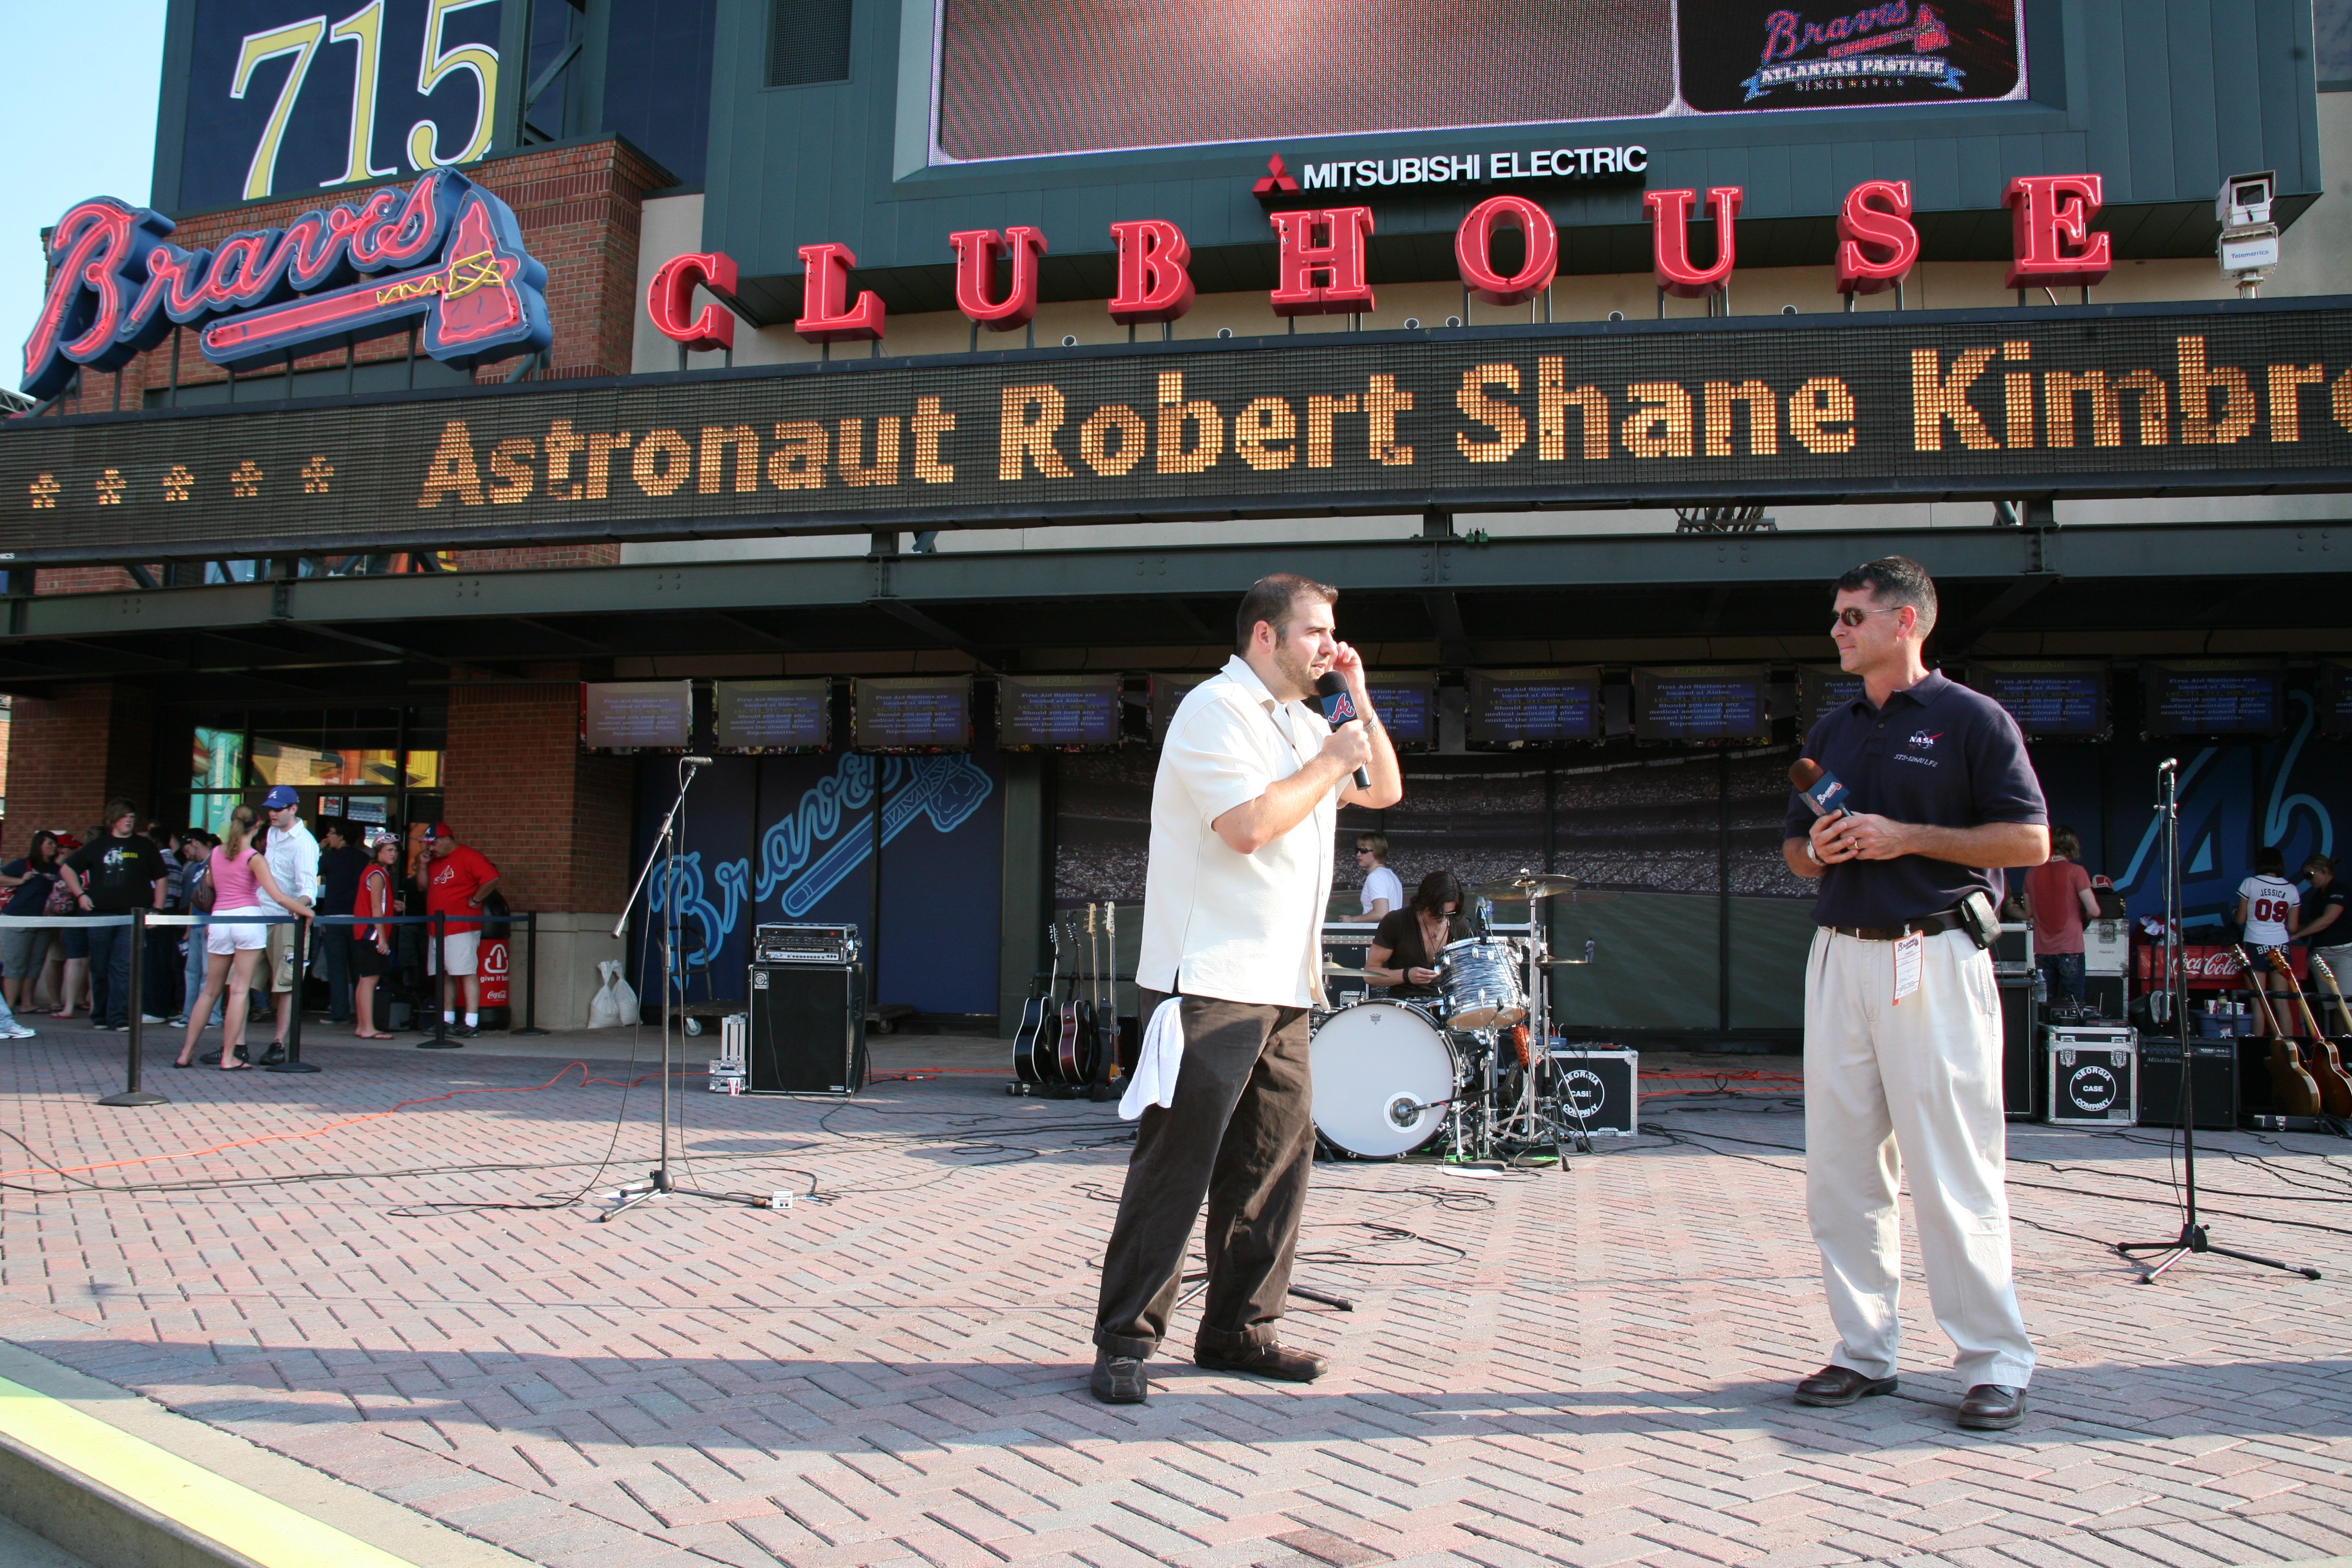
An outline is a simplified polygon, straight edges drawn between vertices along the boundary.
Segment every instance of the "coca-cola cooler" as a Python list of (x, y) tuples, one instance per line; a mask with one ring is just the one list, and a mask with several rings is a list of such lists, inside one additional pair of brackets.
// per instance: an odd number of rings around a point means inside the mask
[(478, 972), (480, 983), (480, 1026), (484, 1028), (508, 1028), (512, 1021), (509, 982), (514, 945), (511, 921), (502, 918), (510, 914), (510, 908), (499, 893), (493, 891), (483, 905), (485, 918), (478, 954)]

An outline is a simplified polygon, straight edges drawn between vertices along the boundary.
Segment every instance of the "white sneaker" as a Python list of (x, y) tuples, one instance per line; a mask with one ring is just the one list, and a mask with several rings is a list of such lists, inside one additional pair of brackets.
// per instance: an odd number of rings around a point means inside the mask
[(157, 1024), (166, 1022), (163, 1018), (158, 1016), (142, 1013), (142, 1024)]
[(0, 1038), (16, 1039), (24, 1039), (37, 1037), (37, 1031), (21, 1024), (13, 1023), (4, 1030), (0, 1030)]

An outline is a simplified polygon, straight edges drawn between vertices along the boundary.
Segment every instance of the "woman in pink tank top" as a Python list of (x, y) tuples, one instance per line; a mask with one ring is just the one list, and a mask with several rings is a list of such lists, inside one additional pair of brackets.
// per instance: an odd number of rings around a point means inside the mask
[(175, 1067), (192, 1068), (195, 1047), (215, 1000), (227, 991), (219, 1067), (227, 1071), (249, 1066), (241, 1057), (254, 970), (266, 943), (268, 926), (235, 919), (278, 912), (260, 902), (264, 894), (282, 907), (307, 918), (314, 912), (309, 901), (286, 898), (272, 875), (264, 855), (250, 847), (257, 818), (252, 805), (241, 804), (234, 810), (222, 845), (211, 852), (208, 882), (213, 893), (212, 923), (203, 929), (208, 958), (202, 995), (190, 1003), (185, 1039)]

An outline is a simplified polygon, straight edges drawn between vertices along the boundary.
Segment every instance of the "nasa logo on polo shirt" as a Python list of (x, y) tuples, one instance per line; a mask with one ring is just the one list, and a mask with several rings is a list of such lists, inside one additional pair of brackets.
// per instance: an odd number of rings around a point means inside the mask
[(1906, 749), (1894, 753), (1894, 760), (1934, 768), (1940, 767), (1940, 760), (1917, 753), (1932, 750), (1944, 731), (1930, 732), (1923, 731), (1915, 731), (1906, 743)]

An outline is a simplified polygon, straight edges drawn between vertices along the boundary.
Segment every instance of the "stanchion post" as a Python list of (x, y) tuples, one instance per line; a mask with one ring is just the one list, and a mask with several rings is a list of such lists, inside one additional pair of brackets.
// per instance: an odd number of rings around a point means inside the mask
[(294, 919), (292, 947), (292, 969), (293, 978), (286, 1060), (268, 1067), (265, 1071), (291, 1073), (315, 1073), (322, 1070), (318, 1065), (303, 1063), (301, 1057), (301, 1038), (304, 987), (307, 977), (309, 922), (297, 915)]
[(135, 906), (130, 914), (129, 938), (131, 944), (127, 988), (129, 994), (127, 1086), (123, 1092), (101, 1098), (99, 1103), (110, 1106), (142, 1106), (168, 1103), (167, 1098), (142, 1089), (143, 950), (146, 939), (146, 908)]
[[(536, 1036), (550, 1033), (538, 1027), (535, 1021), (536, 980), (537, 976), (536, 957), (537, 911), (530, 911), (521, 917), (526, 922), (526, 965), (527, 982), (524, 998), (525, 1023), (521, 1029), (510, 1031), (519, 1036)], [(512, 979), (509, 975), (509, 1008), (511, 1005)]]
[(439, 1049), (463, 1048), (463, 1042), (446, 1038), (446, 1021), (441, 1001), (442, 988), (447, 982), (446, 971), (447, 958), (445, 943), (446, 915), (440, 910), (430, 914), (433, 961), (428, 977), (430, 1004), (432, 1007), (434, 1038), (418, 1043), (418, 1048)]

